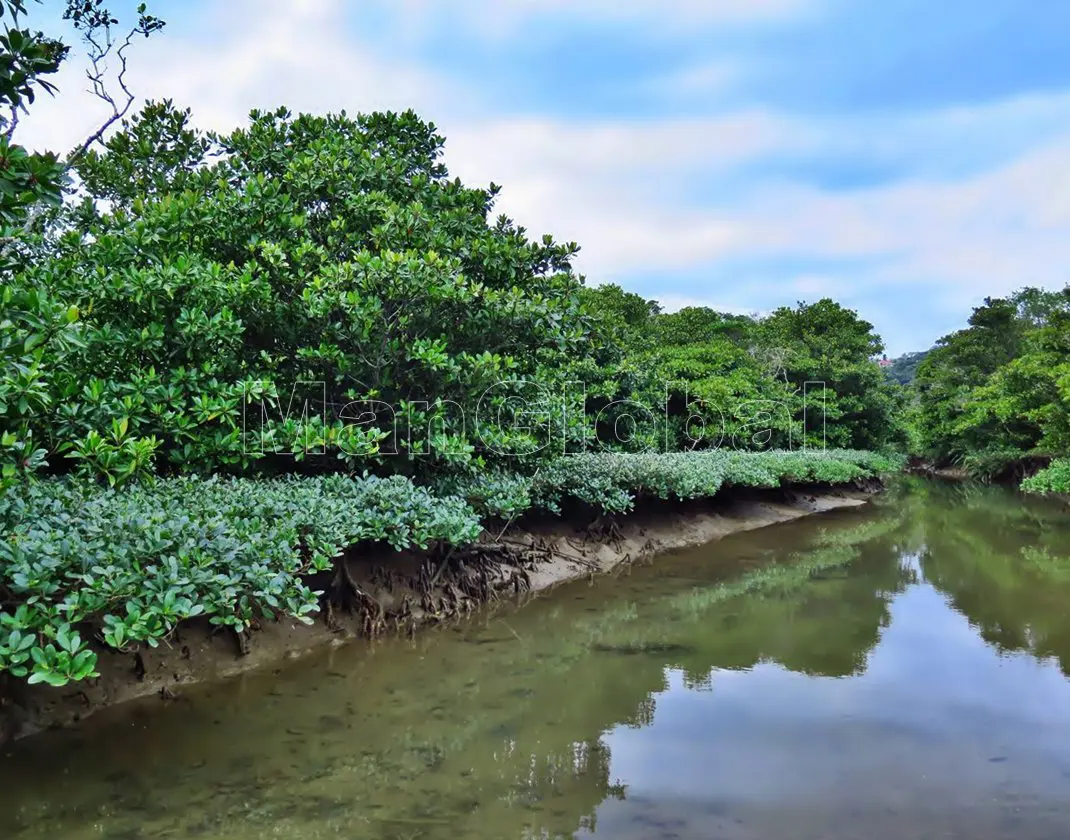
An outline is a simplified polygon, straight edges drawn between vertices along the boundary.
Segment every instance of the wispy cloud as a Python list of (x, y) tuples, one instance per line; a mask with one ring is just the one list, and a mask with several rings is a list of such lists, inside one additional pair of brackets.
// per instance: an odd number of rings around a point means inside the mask
[(534, 22), (551, 21), (561, 27), (581, 21), (603, 24), (637, 23), (664, 31), (684, 30), (698, 26), (722, 25), (781, 19), (794, 16), (814, 6), (812, 0), (661, 0), (511, 0), (453, 0), (444, 4), (438, 0), (375, 0), (395, 5), (400, 10), (396, 18), (407, 26), (418, 26), (420, 22), (447, 16), (467, 28), (471, 33), (480, 37), (501, 38), (515, 35)]
[[(361, 3), (359, 9), (340, 0), (237, 0), (227, 4), (200, 2), (175, 11), (182, 18), (163, 37), (137, 47), (133, 73), (139, 93), (192, 106), (199, 125), (220, 130), (238, 125), (253, 107), (321, 111), (415, 108), (444, 129), (450, 170), (468, 182), (504, 184), (500, 208), (534, 231), (579, 241), (583, 249), (577, 266), (594, 282), (615, 282), (672, 301), (719, 301), (725, 308), (746, 311), (828, 294), (849, 300), (896, 341), (928, 342), (986, 294), (1001, 294), (1025, 283), (1056, 285), (1066, 281), (1070, 249), (1070, 88), (1020, 86), (1002, 95), (923, 107), (882, 107), (875, 98), (866, 109), (791, 108), (749, 91), (747, 80), (784, 55), (742, 48), (749, 28), (803, 21), (812, 29), (831, 14), (830, 0), (773, 0), (658, 3), (464, 0), (446, 5), (423, 0)], [(519, 93), (502, 109), (503, 80), (538, 67), (539, 56), (568, 78), (570, 56), (546, 33), (602, 24), (607, 40), (626, 27), (630, 44), (647, 32), (662, 42), (686, 45), (686, 56), (669, 64), (632, 57), (596, 115), (574, 113), (553, 96)], [(102, 114), (73, 67), (64, 74), (60, 99), (40, 102), (21, 130), (31, 145), (65, 148), (83, 136)], [(493, 40), (496, 79), (448, 57), (464, 52), (468, 37), (475, 48)], [(731, 54), (696, 51), (695, 31), (738, 33)], [(435, 26), (448, 17), (451, 54), (439, 51)], [(929, 310), (905, 320), (896, 312), (915, 305), (921, 289)], [(528, 58), (521, 71), (509, 56), (521, 49)], [(575, 64), (575, 82), (585, 82), (586, 65)], [(615, 67), (597, 68), (610, 78)]]
[[(413, 107), (429, 113), (438, 102), (449, 101), (452, 109), (463, 110), (469, 97), (462, 85), (452, 85), (431, 69), (386, 58), (350, 30), (345, 0), (240, 0), (230, 3), (199, 3), (178, 12), (181, 24), (148, 42), (136, 42), (131, 52), (131, 79), (136, 93), (143, 98), (173, 98), (177, 104), (192, 106), (198, 126), (225, 131), (242, 123), (251, 109), (287, 105), (296, 110), (318, 111), (397, 109)], [(85, 81), (76, 56), (58, 79), (63, 94), (53, 100), (43, 97), (23, 124), (23, 142), (42, 147), (67, 148), (108, 112), (84, 90)]]

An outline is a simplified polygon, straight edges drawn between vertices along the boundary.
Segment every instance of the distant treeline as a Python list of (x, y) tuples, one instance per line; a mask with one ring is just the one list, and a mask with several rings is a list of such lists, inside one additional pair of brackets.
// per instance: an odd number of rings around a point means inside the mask
[(919, 351), (905, 354), (895, 358), (884, 368), (886, 376), (903, 386), (910, 385), (915, 379), (919, 365), (928, 355), (929, 351)]

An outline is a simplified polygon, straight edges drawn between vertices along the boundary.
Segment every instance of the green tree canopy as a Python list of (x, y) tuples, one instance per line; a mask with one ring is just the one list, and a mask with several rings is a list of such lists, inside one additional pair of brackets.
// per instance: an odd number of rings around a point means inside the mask
[(170, 103), (153, 103), (77, 167), (86, 196), (48, 257), (27, 271), (24, 278), (82, 311), (78, 348), (54, 374), (54, 407), (37, 421), (51, 448), (97, 467), (155, 456), (172, 469), (249, 468), (259, 453), (249, 453), (247, 415), (265, 398), (274, 414), (260, 430), (265, 453), (311, 454), (315, 466), (390, 454), (408, 455), (409, 471), (444, 461), (477, 464), (500, 455), (534, 455), (545, 443), (546, 425), (557, 413), (543, 399), (588, 350), (588, 327), (570, 261), (578, 247), (546, 237), (533, 241), (507, 217), (490, 218), (498, 187), (470, 188), (448, 177), (437, 128), (411, 114), (293, 116), (286, 110), (253, 113), (248, 126), (227, 135), (200, 135)]
[(971, 315), (968, 327), (942, 338), (919, 366), (915, 384), (918, 392), (921, 438), (926, 453), (942, 463), (995, 456), (1004, 462), (1042, 450), (1064, 452), (1069, 442), (1067, 431), (1067, 348), (1067, 323), (1070, 316), (1070, 293), (1048, 292), (1028, 287), (1005, 299), (987, 298)]

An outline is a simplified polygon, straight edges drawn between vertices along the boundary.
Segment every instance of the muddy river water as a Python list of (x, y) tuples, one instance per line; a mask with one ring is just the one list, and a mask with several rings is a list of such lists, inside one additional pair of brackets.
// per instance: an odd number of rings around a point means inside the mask
[(523, 606), (503, 605), (471, 621), (373, 645), (356, 645), (241, 680), (102, 714), (74, 731), (49, 733), (16, 744), (0, 757), (0, 836), (7, 840), (105, 838), (377, 838), (397, 840), (572, 838), (664, 838), (788, 840), (1048, 839), (1070, 837), (1070, 513), (1058, 504), (1021, 498), (1007, 491), (906, 481), (866, 508), (838, 511), (735, 536), (704, 548), (665, 556), (612, 577), (566, 585)]

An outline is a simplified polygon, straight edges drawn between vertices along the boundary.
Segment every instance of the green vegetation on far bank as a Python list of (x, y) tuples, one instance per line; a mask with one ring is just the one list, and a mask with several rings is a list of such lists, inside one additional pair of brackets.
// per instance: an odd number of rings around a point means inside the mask
[(1070, 494), (1070, 458), (1057, 458), (1052, 461), (1048, 467), (1042, 469), (1022, 482), (1021, 486), (1024, 491), (1036, 493), (1059, 495), (1065, 495)]
[(1051, 466), (1022, 485), (1027, 491), (1064, 493), (1070, 490), (1065, 457), (1070, 451), (1070, 287), (1056, 293), (1028, 287), (1004, 299), (988, 299), (973, 311), (967, 327), (942, 338), (920, 363), (912, 388), (914, 395), (912, 423), (916, 450), (938, 466), (959, 465), (981, 480), (1017, 481), (1051, 462)]

